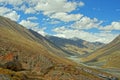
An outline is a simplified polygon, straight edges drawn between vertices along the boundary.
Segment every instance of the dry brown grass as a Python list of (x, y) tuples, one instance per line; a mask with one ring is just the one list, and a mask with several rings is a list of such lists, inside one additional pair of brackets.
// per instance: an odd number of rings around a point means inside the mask
[(8, 76), (8, 79), (12, 80), (10, 79), (15, 80), (26, 80), (27, 79), (25, 75), (21, 73), (12, 71), (7, 69), (0, 68), (0, 75), (4, 75)]
[[(120, 39), (116, 38), (115, 40), (103, 47), (97, 50), (90, 55), (86, 57), (81, 59), (81, 61), (86, 62), (92, 61), (93, 60), (97, 60), (101, 58), (107, 56), (105, 57), (110, 56), (112, 56), (112, 54), (116, 55), (113, 53), (118, 52), (116, 53), (120, 54)], [(120, 56), (118, 56), (119, 57), (120, 59)], [(114, 59), (114, 58), (113, 57), (113, 59)], [(118, 60), (119, 60), (119, 59), (118, 58)]]

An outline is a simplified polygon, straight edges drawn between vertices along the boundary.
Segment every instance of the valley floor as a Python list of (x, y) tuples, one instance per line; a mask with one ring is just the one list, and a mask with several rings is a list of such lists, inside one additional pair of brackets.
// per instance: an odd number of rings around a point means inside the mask
[[(70, 56), (72, 57), (66, 57), (71, 60), (72, 60), (77, 63), (83, 66), (90, 67), (88, 68), (84, 68), (82, 69), (85, 71), (89, 73), (91, 73), (97, 76), (101, 76), (99, 77), (107, 78), (105, 80), (110, 77), (108, 77), (108, 76), (101, 74), (95, 72), (90, 69), (89, 68), (98, 69), (97, 70), (101, 71), (112, 74), (113, 75), (117, 77), (118, 79), (119, 80), (120, 80), (120, 69), (112, 68), (102, 68), (98, 66), (94, 66), (86, 64), (81, 62), (79, 57), (75, 56)], [(113, 80), (115, 79), (111, 79), (109, 80)]]

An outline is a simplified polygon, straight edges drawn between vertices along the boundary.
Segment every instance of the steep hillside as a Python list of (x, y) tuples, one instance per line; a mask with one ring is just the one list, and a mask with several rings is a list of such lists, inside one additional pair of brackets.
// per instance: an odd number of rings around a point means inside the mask
[(104, 44), (97, 42), (94, 43), (88, 42), (84, 40), (76, 38), (72, 39), (58, 38), (60, 37), (50, 36), (46, 36), (47, 40), (48, 39), (56, 45), (60, 47), (67, 52), (71, 53), (71, 54), (79, 56), (82, 55), (86, 55), (87, 53), (87, 56), (89, 52), (90, 53), (99, 48), (103, 46)]
[(87, 57), (80, 59), (84, 62), (92, 62), (92, 64), (97, 65), (108, 68), (119, 68), (120, 70), (120, 63), (119, 65), (120, 59), (120, 34), (119, 36), (115, 38), (112, 42), (101, 48), (97, 50)]
[[(91, 70), (90, 68), (91, 72), (88, 72), (87, 67), (81, 67), (77, 64), (63, 57), (69, 56), (68, 55), (68, 54), (64, 52), (59, 48), (57, 47), (48, 40), (32, 30), (29, 30), (23, 27), (15, 22), (10, 20), (11, 19), (5, 18), (0, 16), (0, 68), (0, 79), (2, 79), (6, 77), (6, 75), (8, 79), (17, 80), (101, 80), (105, 79), (98, 75), (101, 74), (105, 74), (106, 76), (105, 78), (109, 78), (110, 77), (107, 77), (112, 75), (108, 74), (95, 70), (96, 73), (92, 72), (95, 69)], [(18, 66), (18, 61), (19, 63), (19, 64), (21, 67)], [(20, 69), (20, 74), (19, 72)], [(7, 69), (4, 69), (5, 68)]]

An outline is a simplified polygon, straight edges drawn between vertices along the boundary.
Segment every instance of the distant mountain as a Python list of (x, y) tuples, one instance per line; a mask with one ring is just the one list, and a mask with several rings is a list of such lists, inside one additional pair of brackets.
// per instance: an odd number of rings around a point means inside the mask
[(120, 34), (119, 36), (115, 38), (112, 42), (99, 49), (95, 51), (90, 55), (86, 57), (81, 59), (84, 63), (85, 62), (91, 63), (92, 66), (93, 64), (96, 65), (108, 68), (119, 68), (120, 70), (120, 63), (119, 65), (120, 59)]
[[(7, 78), (7, 80), (9, 79), (12, 80), (104, 80), (103, 78), (99, 76), (99, 74), (103, 74), (107, 76), (109, 75), (111, 75), (97, 70), (85, 67), (81, 65), (81, 66), (74, 62), (66, 58), (64, 58), (69, 56), (69, 54), (65, 52), (51, 42), (47, 39), (36, 32), (32, 30), (29, 30), (20, 25), (15, 22), (10, 20), (10, 19), (0, 16), (0, 79), (3, 80)], [(84, 47), (86, 47), (87, 46), (81, 45), (79, 46)], [(20, 67), (16, 64), (18, 64), (17, 61), (21, 67)], [(22, 70), (22, 69), (24, 70), (19, 72), (18, 70)], [(16, 68), (18, 69), (13, 69)], [(109, 77), (104, 77), (107, 78)]]
[(85, 41), (85, 40), (80, 39), (76, 38), (68, 39), (58, 37), (52, 36), (46, 36), (46, 38), (50, 40), (52, 42), (57, 46), (61, 48), (67, 52), (68, 52), (74, 55), (80, 56), (83, 55), (81, 56), (85, 55), (89, 55), (87, 54), (90, 53), (99, 48), (103, 46), (105, 44), (98, 42), (93, 42), (95, 43)]

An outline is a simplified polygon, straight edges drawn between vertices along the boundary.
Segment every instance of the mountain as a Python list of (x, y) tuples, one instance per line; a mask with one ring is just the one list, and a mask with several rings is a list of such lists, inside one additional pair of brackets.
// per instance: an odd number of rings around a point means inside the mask
[(118, 36), (110, 43), (99, 49), (95, 51), (90, 55), (86, 57), (81, 59), (83, 62), (91, 63), (92, 66), (93, 64), (96, 65), (106, 68), (115, 68), (120, 69), (120, 63), (119, 65), (120, 59), (120, 35)]
[(70, 39), (61, 38), (53, 36), (46, 36), (46, 38), (50, 40), (52, 42), (57, 46), (61, 48), (65, 51), (72, 54), (72, 55), (83, 56), (87, 55), (97, 49), (103, 46), (105, 44), (98, 42), (93, 42), (95, 43), (85, 41), (85, 40), (80, 39), (76, 38)]
[(103, 74), (107, 77), (104, 78), (110, 78), (107, 76), (112, 76), (112, 75), (101, 71), (83, 66), (76, 63), (66, 58), (64, 58), (69, 56), (69, 54), (65, 52), (60, 48), (55, 45), (47, 39), (36, 32), (32, 30), (29, 30), (20, 25), (15, 22), (10, 20), (10, 19), (0, 16), (0, 79), (3, 80), (9, 79), (10, 80), (103, 80), (105, 79), (98, 74)]

